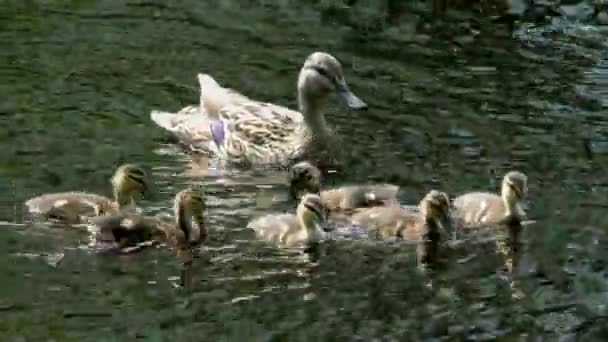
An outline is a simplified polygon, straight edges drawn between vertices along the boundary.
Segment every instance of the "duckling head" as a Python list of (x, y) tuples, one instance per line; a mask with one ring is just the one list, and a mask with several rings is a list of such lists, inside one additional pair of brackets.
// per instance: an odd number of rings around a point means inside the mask
[(183, 232), (185, 240), (189, 243), (193, 244), (199, 241), (206, 239), (207, 233), (204, 217), (204, 212), (206, 208), (206, 198), (202, 190), (191, 187), (178, 192), (175, 198), (174, 207), (178, 228)]
[(139, 166), (132, 164), (124, 164), (118, 168), (111, 179), (111, 183), (113, 187), (115, 199), (121, 207), (127, 205), (133, 204), (138, 200), (142, 198), (144, 193), (146, 190), (148, 181), (146, 172)]
[(300, 199), (304, 194), (308, 193), (319, 194), (320, 190), (321, 176), (320, 170), (309, 162), (304, 161), (293, 165), (289, 171), (288, 176), (289, 191), (293, 199)]
[(521, 206), (521, 202), (527, 197), (527, 176), (521, 172), (515, 171), (510, 171), (504, 176), (501, 191), (501, 195), (508, 211), (510, 212), (508, 214), (515, 212), (516, 215), (525, 215)]
[(311, 231), (315, 231), (322, 230), (322, 226), (325, 221), (327, 217), (327, 213), (325, 208), (322, 203), (320, 196), (316, 194), (309, 194), (304, 195), (301, 200), (296, 210), (296, 213), (301, 223), (307, 230)]
[[(300, 72), (298, 80), (298, 96), (302, 105), (312, 105), (317, 101), (325, 99), (330, 93), (335, 92), (344, 100), (347, 106), (356, 109), (362, 109), (367, 108), (367, 104), (354, 94), (348, 86), (344, 78), (341, 64), (336, 58), (329, 54), (324, 52), (315, 52), (308, 56)], [(306, 112), (305, 108), (300, 108), (304, 114)]]
[(451, 234), (451, 231), (449, 226), (451, 221), (449, 218), (450, 212), (450, 201), (448, 195), (443, 192), (435, 190), (431, 190), (422, 200), (420, 204), (420, 209), (423, 216), (429, 222), (431, 222), (441, 229)]

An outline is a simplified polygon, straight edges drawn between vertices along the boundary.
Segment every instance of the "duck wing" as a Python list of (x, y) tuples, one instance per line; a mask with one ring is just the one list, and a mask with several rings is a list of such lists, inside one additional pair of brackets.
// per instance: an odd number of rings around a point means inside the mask
[(201, 112), (199, 107), (192, 105), (184, 108), (177, 113), (173, 113), (155, 110), (151, 111), (150, 116), (152, 121), (162, 128), (172, 133), (179, 141), (195, 150), (207, 152), (217, 152), (217, 146), (222, 143), (225, 137), (224, 123), (220, 120), (212, 120), (203, 112)]
[(102, 214), (104, 210), (112, 209), (112, 200), (106, 197), (94, 194), (79, 192), (65, 192), (63, 193), (54, 193), (41, 195), (30, 199), (25, 202), (28, 212), (31, 216), (45, 219), (54, 219), (68, 223), (76, 224), (80, 222), (82, 217), (90, 217)]

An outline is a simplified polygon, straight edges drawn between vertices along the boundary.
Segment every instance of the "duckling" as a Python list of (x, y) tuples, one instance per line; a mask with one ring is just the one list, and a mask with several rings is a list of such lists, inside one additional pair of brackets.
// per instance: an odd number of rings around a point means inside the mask
[(94, 242), (96, 247), (100, 246), (103, 251), (111, 251), (123, 254), (136, 252), (146, 247), (160, 243), (165, 243), (177, 250), (177, 256), (182, 265), (180, 277), (180, 286), (188, 286), (191, 282), (191, 272), (193, 260), (193, 248), (199, 244), (205, 242), (208, 237), (208, 232), (204, 217), (204, 211), (206, 207), (206, 200), (202, 193), (191, 188), (179, 192), (175, 197), (174, 203), (175, 223), (171, 224), (161, 221), (157, 218), (144, 216), (132, 213), (120, 213), (115, 215), (90, 218), (90, 223), (97, 231)]
[(30, 214), (48, 220), (58, 221), (67, 224), (76, 224), (85, 223), (88, 217), (98, 216), (117, 212), (121, 210), (130, 210), (135, 208), (136, 201), (140, 199), (147, 187), (147, 174), (141, 167), (131, 164), (124, 164), (117, 169), (111, 179), (114, 196), (114, 200), (100, 195), (82, 192), (68, 192), (44, 194), (27, 200), (25, 204)]
[(184, 256), (186, 263), (191, 256), (188, 252), (189, 249), (205, 241), (208, 236), (208, 232), (204, 217), (204, 211), (206, 207), (206, 200), (202, 193), (191, 188), (177, 192), (174, 202), (175, 221), (173, 224), (162, 221), (158, 218), (123, 212), (112, 215), (100, 216), (89, 219), (89, 223), (96, 232), (95, 241), (104, 244), (113, 244), (121, 250), (142, 244), (148, 241), (163, 242), (177, 249), (180, 256)]
[(400, 186), (388, 184), (352, 185), (321, 191), (321, 172), (318, 168), (307, 161), (302, 161), (292, 166), (288, 174), (288, 181), (292, 198), (299, 199), (304, 193), (315, 193), (319, 194), (324, 207), (331, 212), (341, 211), (364, 207), (394, 204), (398, 203), (396, 196)]
[(322, 227), (326, 220), (326, 211), (319, 196), (315, 194), (307, 194), (302, 197), (296, 210), (296, 214), (273, 214), (260, 217), (251, 221), (247, 227), (255, 231), (257, 237), (261, 239), (273, 242), (282, 247), (294, 247), (319, 242), (327, 236)]
[(307, 57), (300, 71), (297, 84), (297, 93), (299, 112), (278, 105), (252, 100), (231, 89), (221, 87), (211, 76), (199, 73), (198, 78), (201, 89), (200, 107), (190, 106), (184, 108), (175, 114), (153, 110), (150, 115), (152, 120), (159, 126), (175, 135), (181, 143), (193, 150), (208, 155), (214, 155), (228, 163), (246, 167), (263, 166), (274, 166), (283, 167), (305, 159), (314, 159), (325, 164), (334, 164), (341, 159), (339, 139), (329, 127), (321, 110), (328, 95), (332, 92), (337, 93), (350, 108), (359, 109), (368, 108), (366, 104), (350, 90), (344, 78), (341, 63), (333, 56), (324, 52), (315, 52)]
[(458, 219), (463, 227), (468, 227), (477, 226), (483, 224), (497, 224), (508, 223), (512, 221), (520, 222), (527, 216), (522, 206), (522, 202), (525, 198), (527, 194), (527, 176), (521, 172), (515, 171), (510, 171), (503, 178), (500, 196), (495, 194), (483, 192), (473, 192), (462, 195), (454, 199), (453, 204)]
[(397, 206), (380, 206), (357, 209), (350, 219), (350, 223), (354, 225), (367, 228), (370, 232), (383, 239), (396, 238), (401, 238), (409, 240), (421, 240), (417, 250), (419, 263), (426, 264), (436, 262), (438, 255), (438, 246), (442, 237), (442, 231), (449, 231), (444, 223), (449, 223), (450, 202), (446, 193), (435, 190), (431, 190), (420, 202), (418, 212)]

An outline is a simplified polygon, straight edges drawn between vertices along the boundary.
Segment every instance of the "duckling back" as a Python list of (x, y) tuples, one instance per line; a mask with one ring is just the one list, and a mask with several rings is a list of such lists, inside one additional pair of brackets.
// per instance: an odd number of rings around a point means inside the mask
[(501, 222), (505, 219), (506, 209), (503, 199), (499, 196), (495, 194), (483, 192), (472, 192), (458, 197), (453, 201), (453, 205), (455, 216), (463, 227), (469, 227), (481, 224), (492, 224)]
[(259, 239), (267, 240), (280, 245), (285, 244), (287, 236), (293, 231), (299, 230), (299, 225), (300, 225), (296, 216), (292, 214), (274, 214), (260, 217), (251, 221), (246, 227), (255, 231), (256, 235)]
[(331, 211), (352, 209), (366, 207), (379, 206), (397, 203), (396, 195), (399, 190), (398, 186), (386, 184), (387, 185), (363, 185), (347, 186), (335, 189), (331, 189), (321, 192), (321, 197), (324, 205)]
[(371, 235), (385, 239), (399, 237), (407, 239), (418, 239), (423, 232), (424, 228), (424, 221), (418, 213), (396, 206), (378, 206), (374, 207), (357, 209), (350, 221), (355, 225), (367, 227)]
[(94, 194), (79, 192), (66, 192), (58, 193), (46, 194), (32, 198), (25, 202), (29, 214), (35, 217), (39, 217), (47, 219), (56, 219), (66, 223), (73, 224), (84, 223), (84, 218), (91, 217), (113, 212), (117, 209), (112, 200), (106, 197)]
[(122, 247), (135, 245), (139, 243), (156, 239), (163, 233), (160, 228), (163, 224), (161, 221), (155, 218), (129, 213), (118, 213), (118, 214), (94, 217), (89, 219), (89, 223), (96, 228), (96, 240), (103, 242), (118, 242)]

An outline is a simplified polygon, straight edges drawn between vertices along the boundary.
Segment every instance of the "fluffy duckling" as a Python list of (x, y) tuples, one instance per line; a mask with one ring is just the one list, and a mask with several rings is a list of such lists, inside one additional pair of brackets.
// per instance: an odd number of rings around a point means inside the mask
[(441, 239), (442, 231), (449, 231), (445, 225), (449, 223), (450, 202), (446, 193), (435, 190), (431, 190), (420, 202), (418, 212), (397, 206), (381, 206), (357, 209), (350, 219), (351, 223), (357, 226), (366, 227), (370, 232), (383, 239), (393, 238), (397, 237), (409, 240), (421, 240), (417, 250), (419, 262), (423, 264), (431, 263), (437, 260), (438, 245)]
[(141, 199), (147, 186), (147, 174), (141, 167), (131, 164), (124, 164), (117, 169), (111, 179), (114, 196), (113, 200), (104, 196), (82, 192), (68, 192), (44, 194), (27, 200), (25, 204), (30, 214), (49, 220), (58, 221), (67, 224), (73, 224), (86, 223), (87, 218), (102, 215), (115, 213), (121, 210), (134, 209), (137, 200)]
[(96, 241), (103, 245), (109, 245), (124, 250), (130, 251), (129, 247), (137, 247), (150, 241), (163, 242), (177, 249), (180, 256), (184, 257), (184, 263), (191, 261), (190, 248), (207, 240), (208, 232), (204, 217), (204, 211), (206, 207), (206, 201), (204, 195), (200, 192), (188, 187), (176, 194), (174, 202), (175, 223), (164, 222), (155, 217), (151, 217), (130, 213), (121, 212), (116, 214), (91, 218), (89, 222), (96, 230)]
[(397, 204), (397, 200), (396, 196), (399, 190), (399, 186), (388, 184), (352, 185), (321, 191), (321, 172), (318, 168), (307, 161), (303, 161), (292, 166), (288, 174), (288, 180), (291, 197), (298, 200), (303, 194), (310, 193), (314, 193), (319, 194), (324, 207), (331, 212), (347, 210), (358, 208), (392, 204)]
[(179, 141), (193, 150), (208, 155), (214, 155), (227, 162), (245, 167), (260, 166), (287, 166), (299, 160), (314, 158), (320, 162), (332, 164), (335, 160), (340, 159), (341, 146), (337, 143), (338, 139), (327, 124), (322, 109), (328, 95), (332, 93), (338, 94), (349, 107), (357, 109), (367, 108), (367, 105), (352, 92), (345, 81), (341, 64), (334, 56), (323, 52), (315, 52), (307, 57), (300, 71), (297, 83), (298, 112), (282, 106), (253, 100), (230, 89), (221, 87), (210, 75), (198, 74), (201, 91), (201, 106), (189, 106), (174, 114), (155, 110), (151, 112), (151, 120), (161, 127), (175, 135)]
[(250, 222), (247, 227), (255, 231), (257, 237), (261, 239), (273, 242), (282, 247), (294, 247), (318, 242), (325, 238), (325, 233), (322, 227), (326, 219), (326, 211), (319, 196), (315, 194), (307, 194), (302, 197), (296, 210), (296, 214), (273, 214), (257, 218)]
[(465, 227), (477, 226), (481, 224), (495, 224), (508, 223), (512, 221), (520, 222), (525, 218), (526, 214), (522, 206), (522, 202), (525, 198), (527, 194), (527, 176), (521, 172), (515, 171), (510, 171), (503, 178), (500, 195), (483, 192), (474, 192), (465, 194), (458, 197), (453, 201), (453, 206), (456, 210), (456, 215), (462, 226)]

